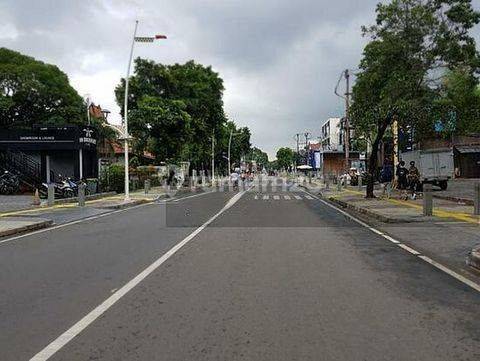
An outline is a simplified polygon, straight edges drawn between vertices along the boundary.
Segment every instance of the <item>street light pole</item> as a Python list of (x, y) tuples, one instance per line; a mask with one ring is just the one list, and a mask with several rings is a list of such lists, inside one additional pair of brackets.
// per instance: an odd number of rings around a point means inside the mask
[(231, 170), (231, 144), (233, 136), (234, 135), (238, 135), (242, 133), (240, 132), (233, 134), (233, 128), (230, 132), (228, 147), (228, 174), (230, 174)]
[(128, 142), (129, 138), (128, 127), (128, 97), (129, 81), (129, 77), (134, 47), (135, 41), (138, 25), (138, 20), (136, 20), (135, 26), (134, 33), (131, 46), (130, 55), (127, 68), (127, 72), (125, 82), (124, 112), (124, 124), (123, 128), (124, 132), (124, 157), (125, 165), (124, 163), (125, 171), (125, 192), (124, 201), (130, 201), (129, 186), (129, 146)]
[(345, 71), (346, 86), (345, 101), (346, 106), (345, 125), (345, 162), (346, 166), (345, 166), (347, 173), (350, 168), (350, 122), (349, 118), (350, 98), (350, 76), (349, 71), (347, 68)]
[(212, 157), (211, 168), (212, 176), (212, 184), (213, 186), (214, 178), (215, 163), (214, 148), (215, 139), (214, 136), (214, 130), (212, 130)]
[(124, 145), (124, 156), (125, 164), (124, 162), (125, 172), (125, 192), (124, 201), (130, 201), (129, 186), (129, 146), (128, 142), (130, 138), (128, 130), (128, 101), (129, 79), (131, 65), (132, 61), (135, 42), (147, 42), (151, 43), (159, 39), (164, 39), (168, 38), (164, 35), (156, 35), (152, 37), (137, 37), (138, 20), (136, 20), (134, 32), (130, 51), (130, 55), (127, 68), (127, 72), (125, 80), (124, 112), (124, 119), (122, 133), (123, 131)]

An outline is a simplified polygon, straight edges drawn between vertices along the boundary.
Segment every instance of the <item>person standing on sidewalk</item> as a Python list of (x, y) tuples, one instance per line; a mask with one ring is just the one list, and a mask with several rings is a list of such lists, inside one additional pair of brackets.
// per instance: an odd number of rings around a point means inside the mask
[(407, 189), (407, 177), (408, 171), (403, 160), (401, 160), (397, 166), (396, 172), (397, 178), (398, 189), (403, 190)]
[(416, 199), (416, 192), (418, 188), (420, 176), (419, 170), (418, 169), (415, 165), (415, 161), (411, 161), (410, 163), (410, 167), (408, 173), (408, 177), (407, 175), (409, 187), (412, 193), (412, 199)]

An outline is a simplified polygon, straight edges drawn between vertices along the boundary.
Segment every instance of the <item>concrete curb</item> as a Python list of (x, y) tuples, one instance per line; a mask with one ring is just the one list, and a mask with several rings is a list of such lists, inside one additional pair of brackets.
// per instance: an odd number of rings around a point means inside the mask
[(439, 199), (456, 202), (459, 203), (465, 203), (466, 205), (473, 206), (474, 204), (473, 200), (465, 198), (456, 197), (452, 196), (439, 195), (433, 194), (433, 197)]
[[(100, 199), (106, 197), (114, 196), (118, 194), (115, 192), (105, 192), (103, 193), (98, 193), (89, 195), (85, 197), (86, 202), (87, 201)], [(74, 198), (69, 198), (59, 199), (55, 200), (54, 203), (55, 205), (59, 204), (63, 204), (72, 203), (78, 202), (78, 197), (72, 197)]]
[(12, 229), (4, 231), (0, 231), (0, 237), (9, 236), (18, 234), (37, 230), (49, 227), (54, 224), (52, 220), (45, 220), (43, 221), (37, 222), (33, 224)]
[(466, 260), (466, 264), (471, 267), (478, 271), (480, 271), (480, 245), (477, 245), (471, 250), (467, 256)]
[(123, 209), (136, 206), (139, 205), (148, 203), (152, 203), (156, 200), (154, 199), (150, 200), (146, 199), (141, 199), (137, 200), (134, 200), (128, 203), (122, 203), (111, 205), (101, 206), (97, 208), (116, 210)]

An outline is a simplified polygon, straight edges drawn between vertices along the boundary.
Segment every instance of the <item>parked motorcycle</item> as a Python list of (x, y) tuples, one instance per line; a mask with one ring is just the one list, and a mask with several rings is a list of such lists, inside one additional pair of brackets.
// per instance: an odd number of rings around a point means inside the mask
[[(59, 181), (54, 183), (53, 182), (54, 192), (55, 198), (72, 198), (78, 196), (78, 186), (79, 182), (75, 182), (70, 178), (64, 177), (61, 175), (58, 176)], [(43, 183), (41, 188), (39, 191), (41, 197), (46, 198), (48, 195), (48, 183)], [(90, 194), (88, 188), (85, 189), (85, 194), (88, 195)]]
[(18, 176), (15, 175), (7, 171), (5, 171), (0, 177), (0, 194), (13, 194), (19, 192), (20, 188), (20, 182)]

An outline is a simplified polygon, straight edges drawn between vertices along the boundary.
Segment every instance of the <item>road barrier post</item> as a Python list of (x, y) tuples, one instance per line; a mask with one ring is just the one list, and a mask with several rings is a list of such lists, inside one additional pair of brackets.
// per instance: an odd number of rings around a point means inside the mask
[(147, 180), (144, 181), (144, 190), (145, 194), (148, 194), (151, 188), (151, 181), (147, 179)]
[(432, 216), (433, 214), (433, 202), (432, 189), (432, 185), (430, 184), (424, 184), (423, 187), (423, 215), (426, 216)]
[(53, 182), (48, 184), (47, 195), (47, 204), (48, 206), (52, 206), (54, 205), (55, 195), (55, 191)]
[(84, 207), (85, 205), (85, 194), (86, 184), (82, 182), (81, 181), (78, 185), (78, 204), (80, 207)]
[(474, 215), (480, 215), (480, 182), (476, 182), (474, 188)]
[(37, 189), (35, 189), (34, 197), (33, 200), (32, 205), (37, 206), (39, 206), (41, 203), (39, 195), (38, 187)]
[(360, 191), (362, 191), (362, 178), (360, 174), (358, 176), (358, 181), (357, 183), (359, 192)]

